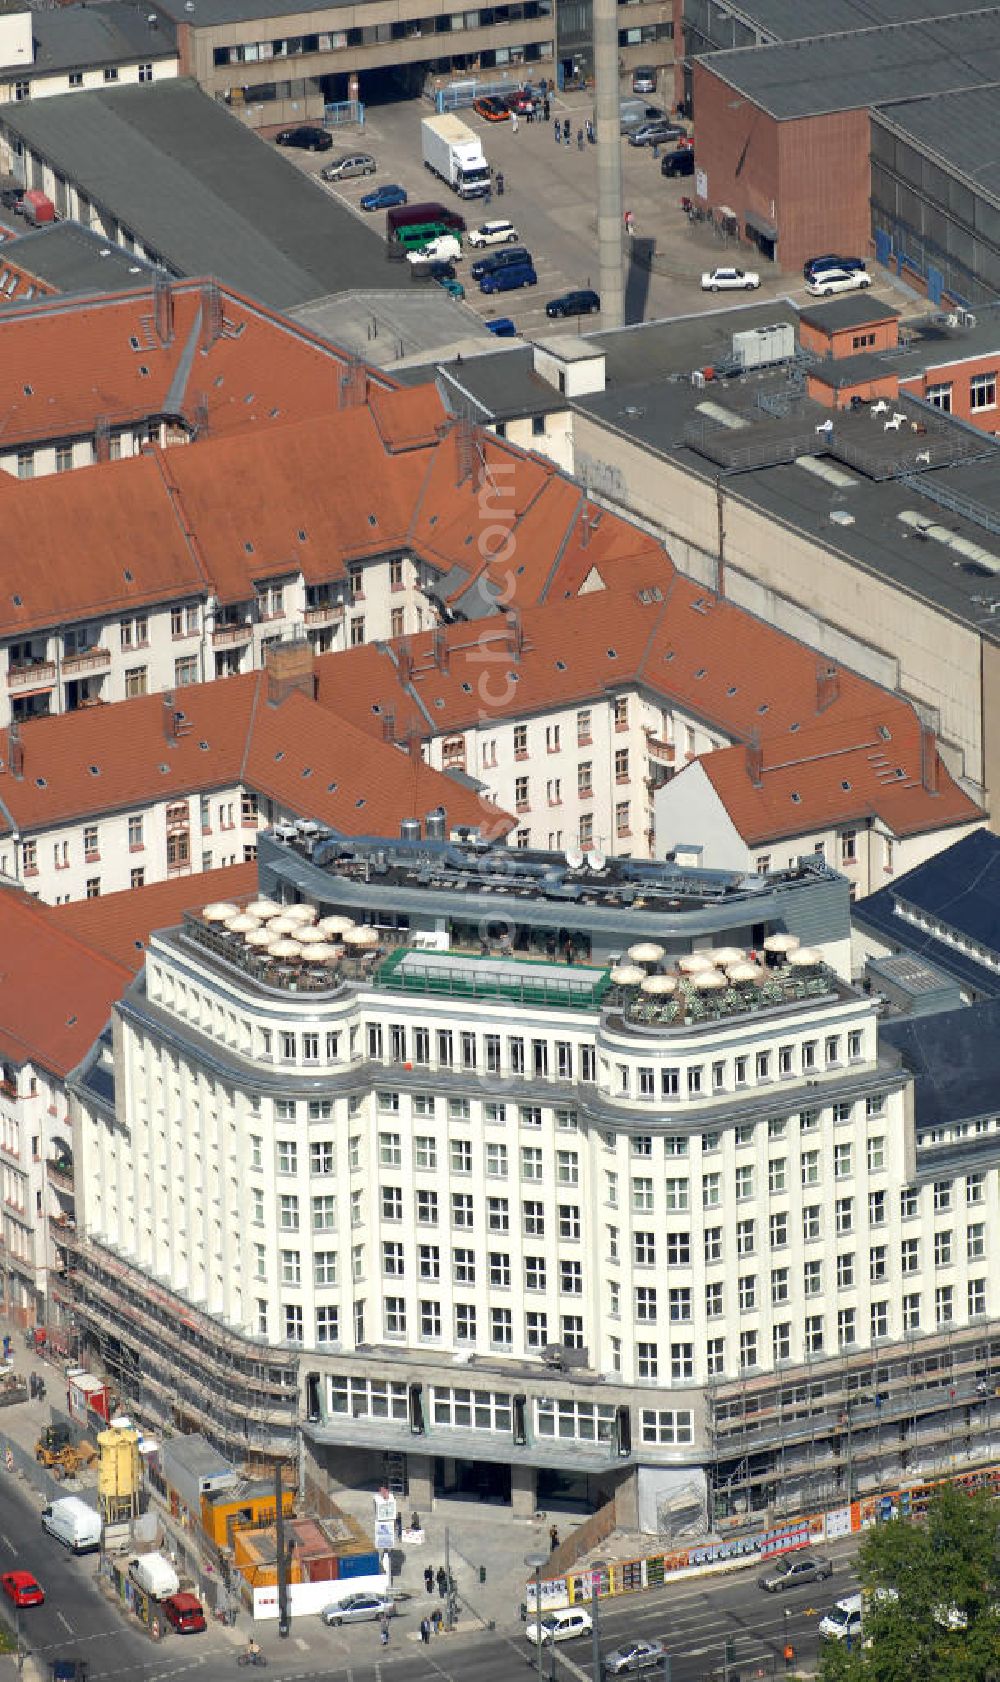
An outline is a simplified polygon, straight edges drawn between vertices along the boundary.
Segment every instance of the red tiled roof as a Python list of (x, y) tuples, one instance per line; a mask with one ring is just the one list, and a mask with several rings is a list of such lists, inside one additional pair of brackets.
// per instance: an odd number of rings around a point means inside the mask
[[(866, 716), (816, 723), (800, 731), (771, 734), (763, 743), (759, 787), (754, 783), (747, 747), (737, 746), (704, 755), (698, 761), (744, 840), (752, 847), (843, 823), (878, 818), (897, 838), (979, 822), (986, 815), (960, 788), (941, 761), (931, 734), (922, 744), (919, 720), (906, 703), (886, 695), (881, 709)], [(927, 788), (922, 781), (922, 760), (932, 754)]]
[[(278, 313), (231, 290), (190, 279), (170, 283), (170, 323), (161, 340), (152, 292), (147, 287), (119, 295), (41, 303), (0, 318), (0, 411), (5, 417), (3, 436), (5, 448), (37, 439), (91, 434), (99, 420), (118, 427), (143, 417), (177, 417), (215, 437), (327, 413), (337, 406), (339, 383), (349, 356)], [(367, 375), (374, 389), (395, 387), (392, 379), (371, 369)]]
[[(475, 790), (406, 755), (390, 743), (363, 734), (349, 718), (331, 720), (330, 711), (297, 690), (276, 705), (270, 701), (267, 675), (254, 673), (176, 691), (172, 702), (160, 694), (21, 723), (23, 774), (15, 778), (9, 767), (9, 732), (0, 737), (0, 831), (27, 834), (101, 813), (135, 809), (157, 799), (184, 799), (196, 793), (240, 785), (271, 798), (300, 815), (314, 818), (348, 834), (396, 834), (400, 820), (443, 804), (455, 823), (477, 824), (485, 818), (508, 829), (510, 820), (482, 802)], [(178, 714), (177, 734), (171, 721)]]
[(145, 960), (145, 948), (152, 931), (177, 925), (186, 910), (217, 900), (241, 899), (254, 893), (257, 886), (257, 864), (242, 863), (168, 881), (48, 908), (49, 915), (61, 930), (69, 933), (121, 967), (138, 973)]
[(16, 1065), (30, 1061), (61, 1079), (82, 1059), (107, 1022), (113, 1006), (132, 978), (129, 968), (79, 939), (75, 933), (54, 921), (52, 911), (14, 887), (0, 889), (0, 933), (4, 958), (0, 970), (0, 1055)]

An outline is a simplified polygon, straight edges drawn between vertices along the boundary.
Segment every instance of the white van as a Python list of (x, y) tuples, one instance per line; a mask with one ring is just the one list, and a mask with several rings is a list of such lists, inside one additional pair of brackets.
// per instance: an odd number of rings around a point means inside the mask
[(820, 1635), (825, 1638), (837, 1640), (856, 1639), (862, 1632), (863, 1598), (861, 1592), (840, 1598), (834, 1606), (821, 1620), (818, 1627)]
[(592, 1633), (591, 1616), (581, 1607), (573, 1607), (544, 1613), (539, 1621), (528, 1622), (525, 1632), (526, 1639), (533, 1644), (549, 1645)]
[(102, 1529), (100, 1515), (82, 1499), (74, 1495), (56, 1500), (43, 1507), (41, 1515), (42, 1528), (76, 1554), (97, 1550), (100, 1546)]
[(168, 1559), (160, 1553), (152, 1552), (133, 1559), (128, 1566), (128, 1576), (139, 1588), (156, 1600), (161, 1600), (178, 1592), (179, 1580), (176, 1571)]

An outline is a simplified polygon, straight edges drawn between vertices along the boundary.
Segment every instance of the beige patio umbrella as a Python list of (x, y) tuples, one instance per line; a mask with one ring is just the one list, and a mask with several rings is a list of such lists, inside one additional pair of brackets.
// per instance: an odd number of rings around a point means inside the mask
[(258, 927), (247, 932), (245, 938), (246, 945), (254, 949), (266, 950), (279, 939), (267, 927)]
[(682, 973), (693, 976), (702, 971), (714, 969), (715, 965), (712, 957), (706, 953), (695, 952), (690, 954), (684, 954), (677, 961), (677, 967)]
[(261, 897), (249, 902), (244, 909), (247, 914), (263, 919), (267, 919), (280, 913), (281, 907), (273, 900), (265, 897)]
[(318, 914), (318, 909), (315, 905), (304, 903), (294, 903), (281, 908), (283, 916), (297, 925), (310, 924), (316, 921)]
[(644, 994), (656, 996), (664, 996), (676, 991), (677, 981), (673, 976), (662, 974), (655, 974), (645, 978), (641, 984), (641, 990)]
[(663, 947), (653, 942), (639, 942), (628, 948), (626, 956), (634, 962), (640, 964), (652, 964), (660, 962), (666, 954)]
[(227, 919), (224, 926), (230, 932), (238, 934), (246, 934), (261, 927), (260, 919), (243, 912), (231, 917)]
[(379, 944), (380, 936), (378, 931), (369, 925), (359, 925), (343, 931), (343, 940), (346, 945), (358, 948), (373, 947)]
[(726, 968), (745, 959), (746, 954), (744, 949), (732, 947), (724, 947), (715, 949), (710, 955), (716, 967)]
[(268, 957), (276, 960), (298, 958), (303, 955), (303, 948), (298, 941), (283, 937), (274, 941), (268, 950)]
[(204, 907), (201, 914), (203, 919), (210, 923), (224, 923), (230, 918), (239, 913), (239, 908), (236, 904), (229, 902), (214, 902)]
[(782, 954), (787, 954), (796, 950), (800, 945), (799, 937), (789, 933), (779, 931), (766, 937), (763, 943), (764, 950), (771, 953)]
[(633, 986), (638, 987), (646, 979), (644, 971), (633, 965), (626, 965), (613, 968), (610, 973), (610, 979), (617, 985), (626, 987)]
[(730, 982), (743, 983), (758, 982), (766, 974), (761, 967), (748, 961), (744, 961), (729, 966), (726, 973)]
[(693, 985), (697, 991), (710, 991), (724, 988), (727, 984), (726, 978), (720, 971), (712, 969), (701, 971), (693, 977)]
[(339, 948), (330, 943), (321, 941), (304, 946), (302, 954), (304, 961), (311, 963), (330, 963), (338, 958)]
[(300, 925), (293, 919), (289, 918), (283, 914), (273, 918), (268, 922), (267, 926), (271, 933), (277, 936), (289, 936), (297, 934)]
[(317, 927), (326, 935), (341, 935), (355, 926), (355, 920), (343, 914), (331, 914), (319, 920)]
[(823, 963), (823, 955), (818, 949), (811, 947), (799, 947), (798, 949), (790, 953), (788, 961), (790, 966), (803, 969), (817, 967)]

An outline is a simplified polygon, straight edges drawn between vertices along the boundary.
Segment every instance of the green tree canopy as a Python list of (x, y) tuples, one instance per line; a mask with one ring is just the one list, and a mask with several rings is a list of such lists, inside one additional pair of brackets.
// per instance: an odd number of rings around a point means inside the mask
[(954, 1486), (945, 1486), (930, 1502), (925, 1521), (897, 1519), (878, 1524), (866, 1537), (859, 1552), (858, 1569), (864, 1596), (862, 1639), (849, 1652), (844, 1642), (826, 1642), (820, 1665), (820, 1682), (1000, 1682), (1000, 1503), (986, 1490), (970, 1496)]

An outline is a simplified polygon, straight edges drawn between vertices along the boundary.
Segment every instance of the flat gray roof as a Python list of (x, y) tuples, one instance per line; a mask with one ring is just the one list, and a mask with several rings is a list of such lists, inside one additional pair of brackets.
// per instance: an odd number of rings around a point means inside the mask
[(198, 0), (193, 14), (186, 10), (187, 0), (152, 0), (151, 9), (176, 22), (182, 22), (195, 30), (254, 20), (273, 18), (277, 20), (304, 15), (314, 15), (318, 27), (323, 13), (335, 14), (342, 7), (355, 4), (357, 0)]
[(1000, 84), (1000, 10), (995, 8), (929, 21), (905, 22), (769, 45), (708, 54), (698, 60), (740, 94), (779, 120), (895, 103), (925, 96)]
[(956, 11), (969, 12), (992, 9), (996, 0), (978, 0), (978, 4), (965, 0), (960, 5), (954, 0), (822, 0), (822, 6), (803, 4), (803, 0), (734, 0), (733, 4), (723, 0), (719, 8), (780, 41), (798, 40), (819, 34), (839, 33), (878, 25), (909, 22), (955, 15)]
[(1000, 150), (997, 146), (997, 136), (1000, 131), (1000, 88), (990, 87), (950, 93), (947, 97), (904, 101), (874, 115), (876, 119), (903, 133), (915, 146), (941, 163), (944, 168), (964, 177), (977, 192), (983, 192), (1000, 203)]
[(179, 276), (211, 275), (280, 309), (356, 286), (378, 284), (387, 270), (384, 241), (324, 189), (188, 79), (169, 79), (158, 83), (70, 93), (38, 101), (11, 102), (0, 107), (0, 127), (20, 139), (81, 190), (96, 207), (111, 214)]
[(803, 306), (800, 313), (800, 319), (824, 331), (841, 331), (874, 323), (899, 318), (901, 311), (866, 292), (850, 294)]
[(498, 350), (471, 357), (466, 356), (444, 363), (439, 361), (395, 372), (407, 383), (417, 384), (435, 378), (446, 402), (456, 413), (467, 412), (480, 423), (566, 410), (568, 401), (549, 383), (534, 372), (532, 346), (519, 343), (498, 354), (502, 341), (493, 340)]
[(439, 358), (501, 345), (487, 329), (475, 312), (432, 283), (409, 281), (409, 265), (389, 264), (383, 258), (384, 289), (360, 289), (336, 293), (293, 308), (287, 312), (302, 325), (340, 347), (353, 351), (377, 367), (392, 367), (394, 375), (402, 376), (395, 365), (403, 358), (419, 362), (424, 378), (428, 363)]
[[(769, 465), (722, 469), (726, 492), (838, 553), (860, 568), (894, 584), (903, 594), (928, 602), (992, 642), (1000, 642), (1000, 451), (988, 434), (976, 434), (953, 417), (919, 410), (934, 436), (880, 431), (868, 415), (837, 414), (801, 396), (801, 386), (782, 369), (716, 381), (699, 391), (690, 384), (690, 370), (718, 362), (731, 343), (732, 331), (796, 316), (792, 306), (783, 301), (593, 335), (607, 356), (608, 384), (604, 392), (572, 400), (574, 409), (713, 485), (719, 480), (720, 462), (692, 447), (692, 431), (702, 427), (738, 452), (743, 438), (766, 459), (772, 433), (777, 445)], [(914, 512), (970, 541), (992, 558), (990, 566), (959, 556), (934, 538), (920, 539), (899, 516)], [(944, 457), (968, 449), (976, 459), (913, 471), (914, 455), (929, 445)], [(753, 418), (754, 433), (718, 427), (719, 407)], [(828, 453), (815, 428), (832, 417), (835, 434)], [(837, 479), (823, 476), (823, 460), (828, 454)], [(789, 448), (783, 461), (779, 452), (787, 433)], [(887, 370), (897, 362), (888, 356), (880, 366)], [(905, 398), (898, 407), (919, 413)], [(868, 465), (850, 465), (853, 453)], [(914, 353), (914, 368), (924, 360)]]
[(113, 244), (104, 237), (76, 222), (67, 220), (46, 225), (23, 233), (14, 241), (5, 242), (0, 253), (0, 260), (15, 264), (52, 285), (62, 294), (132, 290), (157, 272), (151, 264)]

